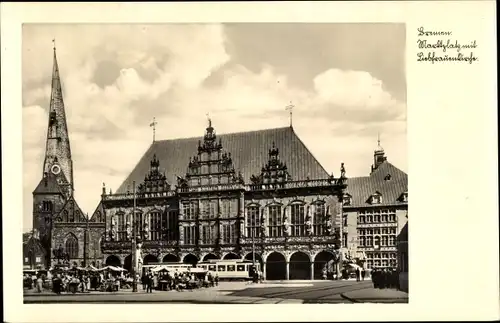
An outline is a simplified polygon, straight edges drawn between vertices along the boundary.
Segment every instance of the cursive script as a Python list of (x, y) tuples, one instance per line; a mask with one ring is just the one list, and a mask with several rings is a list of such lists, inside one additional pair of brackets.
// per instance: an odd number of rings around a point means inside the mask
[(417, 62), (429, 62), (433, 64), (440, 62), (463, 62), (471, 64), (479, 60), (474, 51), (477, 49), (478, 45), (476, 40), (469, 40), (462, 42), (457, 39), (452, 39), (447, 37), (452, 36), (452, 31), (436, 31), (426, 30), (423, 26), (416, 29), (418, 37), (417, 42), (417, 46), (419, 50), (417, 54)]

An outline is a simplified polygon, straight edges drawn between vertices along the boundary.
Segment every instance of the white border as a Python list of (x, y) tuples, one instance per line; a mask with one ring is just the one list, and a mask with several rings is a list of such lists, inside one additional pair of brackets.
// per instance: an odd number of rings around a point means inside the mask
[[(2, 132), (4, 292), (5, 320), (13, 322), (154, 321), (262, 321), (291, 320), (295, 321), (342, 320), (497, 320), (499, 313), (497, 143), (496, 58), (495, 3), (491, 1), (373, 2), (206, 3), (59, 3), (1, 3), (2, 85)], [(22, 200), (21, 101), (21, 24), (31, 22), (87, 23), (98, 22), (120, 23), (137, 22), (286, 22), (405, 22), (407, 27), (408, 133), (409, 146), (410, 236), (410, 303), (405, 305), (274, 305), (195, 305), (152, 305), (58, 305), (42, 306), (22, 304), (21, 257)], [(451, 30), (465, 39), (477, 39), (480, 61), (475, 64), (418, 64), (415, 60), (416, 29), (419, 25), (438, 30)]]

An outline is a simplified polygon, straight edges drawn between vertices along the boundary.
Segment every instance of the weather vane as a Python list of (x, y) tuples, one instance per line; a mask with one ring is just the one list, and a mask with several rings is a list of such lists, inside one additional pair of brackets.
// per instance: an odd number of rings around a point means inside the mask
[(155, 134), (156, 126), (157, 122), (155, 121), (155, 117), (153, 117), (153, 121), (150, 125), (151, 128), (152, 126), (153, 130), (153, 142), (155, 142)]
[(210, 128), (211, 126), (211, 121), (209, 113), (206, 113), (206, 115), (209, 125)]
[(292, 101), (290, 101), (290, 103), (287, 107), (286, 105), (286, 110), (289, 111), (290, 121), (290, 127), (292, 127), (292, 123), (293, 109), (295, 107), (292, 103)]

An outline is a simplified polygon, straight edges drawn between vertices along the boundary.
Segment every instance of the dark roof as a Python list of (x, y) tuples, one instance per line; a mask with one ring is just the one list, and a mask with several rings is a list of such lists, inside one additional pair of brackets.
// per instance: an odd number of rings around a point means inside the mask
[[(373, 206), (368, 201), (369, 199), (374, 193), (379, 192), (382, 197), (382, 203), (376, 205), (401, 204), (408, 204), (405, 202), (400, 202), (399, 200), (402, 194), (407, 192), (408, 182), (407, 174), (402, 171), (387, 161), (385, 161), (374, 170), (369, 176), (349, 178), (347, 180), (347, 188), (346, 192), (352, 196), (351, 204), (345, 207)], [(389, 174), (391, 175), (390, 180), (385, 180), (385, 177)]]
[(32, 236), (25, 242), (23, 242), (23, 251), (24, 255), (27, 255), (30, 250), (36, 254), (44, 254), (47, 252), (46, 251), (39, 239), (38, 239), (33, 236)]
[[(217, 140), (221, 137), (223, 150), (231, 153), (236, 172), (241, 172), (246, 183), (249, 183), (251, 175), (260, 175), (262, 166), (266, 164), (269, 158), (268, 154), (273, 142), (279, 150), (280, 159), (286, 163), (289, 172), (293, 180), (320, 179), (328, 178), (328, 174), (299, 138), (291, 127), (225, 134), (217, 134)], [(128, 185), (132, 186), (132, 181), (136, 180), (136, 185), (141, 184), (150, 167), (150, 163), (155, 153), (160, 162), (160, 169), (164, 170), (170, 185), (177, 184), (176, 176), (182, 176), (186, 174), (189, 158), (197, 154), (198, 141), (204, 137), (178, 139), (157, 141), (152, 144), (129, 175), (121, 185), (116, 193), (126, 193)]]
[(42, 178), (35, 190), (34, 189), (33, 194), (45, 194), (43, 193), (49, 194), (58, 193), (63, 194), (62, 190), (59, 184), (57, 183), (56, 176), (54, 175), (50, 172), (48, 172), (46, 176)]

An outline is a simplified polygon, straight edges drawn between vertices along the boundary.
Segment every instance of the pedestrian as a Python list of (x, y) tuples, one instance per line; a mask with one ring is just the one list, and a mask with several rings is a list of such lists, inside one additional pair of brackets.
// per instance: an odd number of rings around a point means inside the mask
[(147, 276), (146, 282), (147, 292), (148, 293), (152, 293), (153, 282), (153, 278), (151, 273), (150, 272)]
[(41, 276), (40, 275), (36, 281), (36, 285), (37, 291), (39, 293), (41, 293), (43, 289), (43, 281)]
[(323, 280), (326, 280), (327, 278), (327, 271), (325, 267), (322, 271), (322, 276)]
[(381, 288), (384, 289), (388, 288), (387, 287), (388, 279), (387, 270), (385, 267), (382, 272)]
[(215, 275), (215, 280), (214, 278), (215, 284), (215, 286), (218, 286), (219, 281), (219, 277), (217, 272)]
[(355, 271), (356, 279), (357, 282), (361, 281), (360, 280), (360, 276), (361, 274), (358, 266)]
[(361, 273), (362, 281), (364, 281), (366, 273), (365, 269), (363, 268), (361, 268)]
[(53, 284), (54, 292), (59, 295), (61, 294), (61, 287), (62, 281), (60, 275), (61, 274), (57, 274), (53, 281)]
[(373, 283), (373, 288), (378, 288), (377, 279), (377, 269), (375, 268), (373, 268), (371, 272), (371, 279)]
[(158, 276), (157, 274), (153, 274), (153, 288), (157, 289), (158, 287), (158, 280), (159, 282)]

